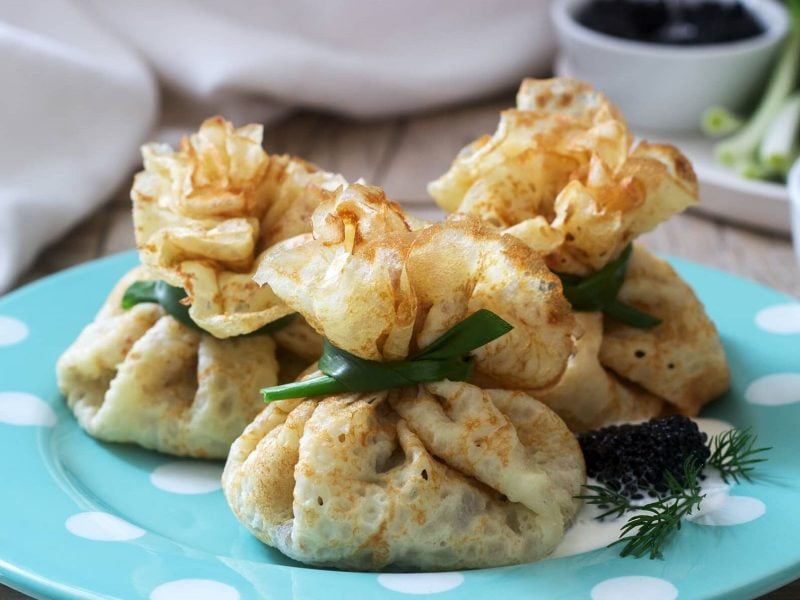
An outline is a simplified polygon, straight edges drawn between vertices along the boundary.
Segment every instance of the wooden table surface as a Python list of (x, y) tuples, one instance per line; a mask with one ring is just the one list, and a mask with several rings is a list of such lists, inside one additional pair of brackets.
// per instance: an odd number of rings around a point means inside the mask
[[(498, 111), (513, 104), (513, 92), (502, 97), (415, 117), (369, 122), (357, 122), (315, 113), (300, 113), (267, 129), (264, 142), (269, 152), (297, 154), (330, 171), (341, 172), (349, 181), (362, 177), (368, 182), (384, 187), (390, 197), (405, 204), (413, 212), (433, 218), (440, 214), (427, 200), (426, 183), (444, 173), (458, 149), (479, 135), (495, 131)], [(655, 251), (707, 264), (754, 280), (800, 298), (800, 274), (788, 237), (739, 227), (693, 213), (678, 215), (642, 238)], [(95, 258), (134, 248), (134, 240), (127, 188), (114, 193), (100, 210), (42, 253), (32, 268), (19, 279), (18, 285)], [(773, 600), (800, 599), (800, 580), (764, 597)], [(27, 597), (0, 585), (0, 599), (16, 599)]]

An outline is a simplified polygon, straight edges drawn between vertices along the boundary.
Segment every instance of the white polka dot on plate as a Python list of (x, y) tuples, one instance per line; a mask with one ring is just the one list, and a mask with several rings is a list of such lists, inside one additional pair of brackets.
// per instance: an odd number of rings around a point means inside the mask
[(678, 597), (678, 590), (674, 585), (664, 579), (646, 576), (623, 576), (606, 580), (594, 586), (591, 591), (591, 600), (626, 600), (637, 599), (658, 600), (673, 600)]
[(441, 572), (439, 573), (412, 573), (382, 574), (377, 577), (378, 581), (383, 587), (396, 592), (411, 594), (434, 594), (451, 590), (463, 584), (464, 576), (457, 572)]
[(6, 346), (16, 344), (24, 340), (28, 335), (29, 331), (27, 325), (18, 319), (11, 317), (0, 315), (0, 346)]
[(218, 581), (206, 579), (182, 579), (164, 583), (153, 589), (149, 596), (150, 600), (238, 600), (240, 596), (239, 592), (232, 586)]
[(756, 314), (755, 319), (756, 326), (762, 330), (770, 333), (779, 334), (796, 334), (800, 333), (800, 303), (774, 305), (763, 309)]
[(176, 461), (159, 466), (150, 474), (150, 481), (155, 487), (168, 492), (179, 494), (200, 494), (212, 492), (221, 488), (222, 465), (198, 461)]
[(749, 403), (767, 406), (776, 406), (800, 402), (800, 373), (775, 373), (758, 378), (749, 384), (745, 392), (745, 398)]
[(120, 518), (108, 513), (92, 511), (74, 514), (65, 521), (66, 529), (76, 536), (95, 541), (126, 541), (136, 539), (145, 535), (146, 531)]
[(0, 423), (23, 426), (43, 426), (47, 427), (54, 426), (57, 422), (57, 418), (53, 410), (46, 402), (35, 395), (23, 392), (0, 392)]
[(763, 502), (755, 498), (744, 496), (727, 496), (720, 504), (709, 511), (704, 512), (692, 520), (698, 524), (710, 526), (728, 526), (746, 523), (754, 520), (762, 516), (766, 511), (766, 507)]

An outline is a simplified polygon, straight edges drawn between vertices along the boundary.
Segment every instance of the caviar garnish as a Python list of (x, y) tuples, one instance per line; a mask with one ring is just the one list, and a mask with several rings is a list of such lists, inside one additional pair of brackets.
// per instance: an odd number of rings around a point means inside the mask
[(588, 476), (624, 496), (634, 500), (641, 500), (646, 493), (652, 496), (668, 493), (668, 476), (678, 479), (682, 476), (686, 461), (690, 456), (702, 470), (711, 453), (706, 445), (707, 437), (690, 418), (678, 415), (650, 420), (640, 424), (615, 425), (581, 434), (578, 437), (585, 459)]
[[(680, 530), (682, 520), (699, 508), (704, 498), (700, 484), (703, 468), (706, 463), (718, 470), (724, 481), (745, 479), (751, 481), (755, 465), (766, 460), (762, 454), (771, 448), (756, 447), (756, 436), (748, 429), (733, 429), (715, 436), (706, 444), (707, 436), (687, 417), (672, 416), (636, 425), (611, 426), (579, 435), (579, 440), (585, 455), (588, 476), (597, 478), (599, 483), (584, 485), (585, 494), (577, 497), (587, 504), (597, 506), (601, 512), (595, 518), (602, 520), (608, 517), (619, 518), (631, 514), (621, 528), (620, 538), (610, 545), (622, 544), (621, 556), (662, 558), (664, 546), (674, 532)], [(645, 502), (642, 493), (645, 489), (652, 498)]]

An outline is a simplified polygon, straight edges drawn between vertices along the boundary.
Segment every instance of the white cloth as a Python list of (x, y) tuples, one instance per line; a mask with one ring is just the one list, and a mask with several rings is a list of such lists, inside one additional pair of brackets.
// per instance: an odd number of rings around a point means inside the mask
[(202, 119), (219, 113), (238, 124), (269, 121), (297, 107), (330, 110), (358, 117), (375, 117), (406, 113), (462, 101), (515, 85), (523, 76), (545, 72), (551, 60), (552, 40), (547, 12), (550, 0), (463, 0), (456, 2), (362, 0), (270, 2), (259, 0), (43, 0), (31, 2), (0, 0), (0, 79), (3, 83), (0, 141), (0, 291), (8, 287), (41, 249), (94, 209), (118, 187), (138, 161), (138, 145), (150, 137), (175, 141), (179, 132), (195, 129)]

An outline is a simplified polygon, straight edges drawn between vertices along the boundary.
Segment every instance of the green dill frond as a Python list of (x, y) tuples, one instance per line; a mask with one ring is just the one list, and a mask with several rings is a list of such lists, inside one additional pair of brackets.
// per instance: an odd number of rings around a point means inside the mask
[(758, 455), (771, 449), (771, 447), (755, 448), (756, 435), (749, 429), (733, 429), (714, 436), (709, 444), (713, 451), (707, 462), (718, 470), (726, 484), (731, 477), (737, 484), (742, 479), (752, 482), (751, 475), (755, 464), (763, 462), (767, 459)]

